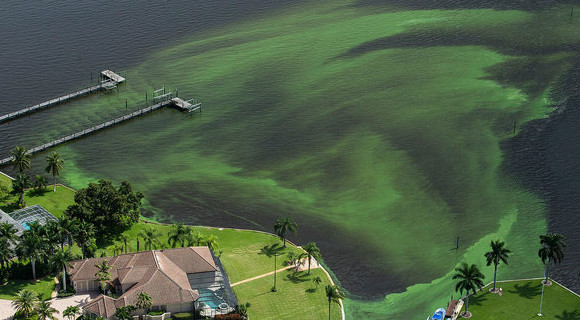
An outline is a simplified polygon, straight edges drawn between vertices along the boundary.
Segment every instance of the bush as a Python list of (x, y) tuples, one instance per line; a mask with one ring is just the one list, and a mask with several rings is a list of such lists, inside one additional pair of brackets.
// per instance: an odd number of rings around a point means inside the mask
[(173, 313), (173, 318), (177, 320), (193, 320), (194, 318), (194, 317), (193, 313), (175, 313), (174, 315)]
[(224, 315), (220, 314), (216, 315), (215, 319), (224, 320), (242, 320), (242, 316), (239, 314), (236, 313), (232, 314), (228, 314)]
[(148, 315), (155, 316), (161, 315), (165, 313), (165, 311), (150, 311), (148, 314)]
[(36, 314), (32, 314), (27, 318), (25, 317), (23, 312), (16, 312), (14, 315), (13, 319), (16, 320), (37, 320), (37, 318), (38, 318)]
[(58, 292), (57, 297), (58, 298), (62, 298), (72, 296), (76, 293), (72, 292), (66, 291), (63, 291), (62, 290)]

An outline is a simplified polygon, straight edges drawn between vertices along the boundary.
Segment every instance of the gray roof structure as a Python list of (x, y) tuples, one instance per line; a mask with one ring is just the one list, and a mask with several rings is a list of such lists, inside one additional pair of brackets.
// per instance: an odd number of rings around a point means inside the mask
[(6, 213), (0, 209), (0, 223), (7, 222), (13, 225), (18, 230), (17, 234), (19, 235), (27, 229), (26, 226), (36, 222), (44, 226), (48, 221), (58, 221), (58, 219), (56, 218), (40, 205), (34, 205), (29, 207), (25, 208), (10, 213)]

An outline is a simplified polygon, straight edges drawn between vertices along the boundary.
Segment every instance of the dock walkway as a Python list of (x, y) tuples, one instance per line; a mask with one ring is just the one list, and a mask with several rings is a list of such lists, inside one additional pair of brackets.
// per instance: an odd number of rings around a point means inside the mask
[(2, 123), (18, 118), (27, 114), (33, 113), (49, 107), (69, 101), (77, 98), (97, 92), (102, 90), (115, 88), (119, 84), (125, 82), (125, 78), (122, 77), (109, 70), (105, 70), (101, 72), (101, 78), (104, 79), (100, 84), (88, 87), (80, 90), (60, 97), (54, 98), (36, 105), (25, 108), (2, 116), (0, 116), (0, 123)]
[[(33, 155), (58, 145), (86, 136), (95, 132), (115, 125), (154, 111), (173, 104), (172, 100), (168, 100), (150, 106), (108, 121), (91, 127), (87, 129), (75, 133), (36, 147), (28, 150), (27, 153)], [(0, 166), (4, 166), (12, 161), (12, 156), (0, 160)]]

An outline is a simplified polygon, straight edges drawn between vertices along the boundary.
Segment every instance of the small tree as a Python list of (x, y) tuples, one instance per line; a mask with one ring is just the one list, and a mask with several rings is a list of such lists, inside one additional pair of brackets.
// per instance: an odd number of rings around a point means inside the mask
[(154, 246), (156, 248), (160, 243), (159, 238), (161, 235), (156, 229), (149, 227), (143, 229), (139, 232), (139, 236), (143, 239), (143, 241), (148, 249), (148, 250), (152, 250)]
[(118, 320), (131, 320), (133, 319), (132, 314), (136, 309), (134, 306), (130, 305), (122, 307), (120, 307), (116, 308), (116, 310), (115, 315)]
[(178, 224), (173, 224), (171, 229), (168, 234), (168, 244), (170, 244), (174, 249), (178, 243), (179, 244), (183, 247), (185, 246), (185, 243), (187, 239), (187, 236), (190, 231), (183, 223), (176, 223)]
[(143, 309), (146, 314), (151, 307), (152, 305), (152, 299), (150, 295), (146, 292), (140, 292), (137, 298), (135, 303), (135, 307), (138, 309)]
[(247, 312), (251, 305), (250, 302), (245, 302), (247, 303), (239, 304), (238, 307), (238, 312), (242, 318), (243, 319), (247, 319)]
[(25, 189), (30, 187), (31, 183), (30, 178), (25, 174), (21, 173), (16, 176), (16, 177), (12, 182), (12, 187), (14, 192), (18, 194), (19, 198), (18, 199), (18, 206), (22, 209), (25, 205), (23, 198), (25, 190)]
[(41, 192), (46, 187), (47, 183), (47, 181), (45, 177), (40, 175), (35, 175), (35, 179), (33, 185), (33, 186), (37, 192)]
[(68, 306), (63, 312), (63, 316), (67, 318), (69, 320), (73, 320), (75, 319), (77, 314), (81, 314), (79, 306)]
[(40, 301), (36, 308), (35, 307), (35, 312), (38, 318), (36, 319), (41, 320), (57, 320), (56, 316), (54, 315), (59, 313), (59, 311), (52, 307), (51, 308), (51, 303), (47, 301)]
[(109, 270), (113, 267), (108, 264), (108, 260), (105, 260), (107, 259), (101, 261), (101, 263), (93, 265), (99, 270), (94, 274), (101, 283), (101, 288), (104, 295), (105, 292), (105, 285), (107, 280), (108, 282), (111, 278), (111, 275), (109, 271)]
[(29, 317), (31, 312), (35, 309), (39, 301), (38, 295), (33, 291), (29, 289), (21, 289), (17, 294), (14, 301), (12, 301), (12, 305), (15, 307), (16, 311), (24, 313), (25, 318)]
[(72, 269), (72, 265), (68, 262), (73, 259), (72, 254), (68, 251), (61, 249), (62, 250), (58, 251), (50, 257), (51, 262), (57, 269), (61, 269), (62, 271), (62, 276), (63, 290), (66, 291), (67, 289), (66, 273), (66, 269), (67, 267), (71, 267)]
[(538, 256), (541, 258), (542, 262), (545, 266), (545, 282), (547, 282), (549, 277), (549, 271), (550, 263), (556, 264), (561, 262), (564, 257), (564, 249), (566, 245), (564, 241), (565, 237), (560, 234), (549, 233), (546, 235), (540, 235), (540, 240), (541, 248), (538, 253)]
[(317, 289), (322, 282), (322, 278), (320, 276), (316, 276), (312, 281), (313, 281), (315, 285), (315, 289)]

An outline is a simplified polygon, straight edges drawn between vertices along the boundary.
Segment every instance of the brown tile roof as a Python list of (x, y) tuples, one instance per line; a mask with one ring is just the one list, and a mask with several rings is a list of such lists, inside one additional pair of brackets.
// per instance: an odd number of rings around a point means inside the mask
[(85, 310), (107, 317), (113, 315), (116, 308), (135, 303), (140, 292), (147, 292), (151, 297), (154, 305), (161, 305), (196, 301), (199, 297), (198, 291), (191, 289), (187, 274), (201, 272), (218, 271), (210, 251), (207, 247), (188, 247), (182, 248), (150, 251), (125, 254), (110, 258), (97, 258), (73, 261), (71, 262), (72, 268), (68, 268), (71, 280), (96, 280), (95, 274), (99, 270), (94, 266), (106, 259), (112, 267), (110, 271), (113, 278), (111, 282), (117, 282), (122, 285), (125, 291), (117, 300), (106, 296), (100, 296), (85, 306)]

